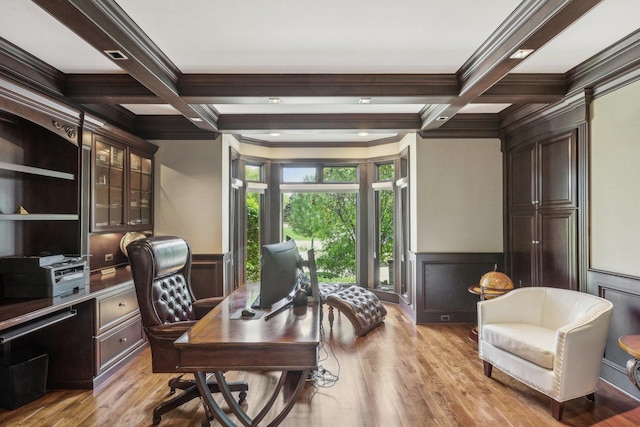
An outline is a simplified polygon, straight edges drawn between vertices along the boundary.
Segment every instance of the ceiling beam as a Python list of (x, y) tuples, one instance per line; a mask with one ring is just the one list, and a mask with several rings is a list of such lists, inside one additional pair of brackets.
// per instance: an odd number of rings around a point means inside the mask
[(473, 101), (492, 87), (525, 59), (513, 59), (509, 57), (519, 49), (538, 49), (575, 22), (602, 0), (524, 0), (514, 11), (465, 63), (457, 72), (461, 90), (456, 101), (450, 104), (436, 106), (425, 110), (422, 115), (422, 130), (441, 127), (444, 122), (455, 115), (463, 106)]
[(401, 132), (415, 131), (420, 123), (418, 115), (414, 114), (255, 114), (249, 115), (227, 114), (221, 116), (219, 122), (219, 128), (221, 132), (238, 133), (262, 131), (266, 132), (288, 130), (361, 130), (365, 131), (378, 130), (389, 130)]
[[(269, 97), (315, 97), (322, 98), (329, 97), (344, 101), (357, 102), (358, 98), (372, 98), (373, 103), (445, 104), (456, 102), (459, 89), (455, 75), (430, 74), (416, 75), (373, 75), (369, 74), (351, 75), (300, 75), (292, 74), (270, 75), (247, 75), (183, 74), (178, 81), (179, 95), (188, 104), (223, 104), (227, 103), (254, 104), (267, 103)], [(67, 97), (79, 103), (134, 104), (152, 104), (163, 103), (162, 99), (128, 74), (66, 74), (65, 91)], [(480, 103), (507, 103), (554, 102), (560, 100), (565, 93), (564, 74), (509, 74), (475, 99)]]
[[(342, 133), (360, 128), (369, 132), (373, 141), (384, 141), (375, 139), (376, 133), (396, 132), (402, 134), (415, 131), (415, 126), (420, 123), (419, 115), (413, 114), (391, 115), (362, 114), (358, 115), (321, 115), (286, 115), (222, 116), (221, 125), (225, 127), (224, 133), (240, 135), (247, 141), (259, 142), (250, 138), (252, 134), (276, 131), (283, 132), (314, 131), (337, 132)], [(207, 131), (193, 127), (182, 115), (145, 115), (136, 117), (134, 133), (142, 138), (150, 140), (211, 140), (218, 137), (220, 133)], [(440, 128), (419, 132), (423, 138), (498, 138), (500, 134), (501, 118), (498, 114), (458, 114)], [(352, 142), (339, 142), (339, 146), (355, 146), (366, 145), (372, 143)], [(296, 128), (292, 129), (291, 123), (296, 123)], [(283, 146), (279, 141), (278, 146)], [(371, 125), (375, 122), (375, 128)]]
[(458, 95), (459, 88), (456, 76), (452, 74), (232, 74), (186, 74), (181, 76), (179, 83), (180, 94), (187, 102), (200, 103), (233, 102), (242, 98), (259, 100), (263, 102), (269, 97), (334, 97), (359, 98), (366, 97), (373, 98), (373, 103), (380, 99), (403, 99), (410, 100), (431, 99), (446, 102)]
[(181, 73), (171, 61), (117, 4), (114, 0), (91, 1), (71, 0), (62, 2), (57, 0), (32, 0), (99, 51), (112, 50), (119, 50), (127, 58), (116, 60), (108, 55), (106, 56), (164, 102), (172, 105), (187, 118), (197, 117), (200, 121), (193, 124), (206, 130), (217, 130), (217, 113), (209, 109), (196, 111), (188, 103), (181, 99), (178, 93), (177, 83)]

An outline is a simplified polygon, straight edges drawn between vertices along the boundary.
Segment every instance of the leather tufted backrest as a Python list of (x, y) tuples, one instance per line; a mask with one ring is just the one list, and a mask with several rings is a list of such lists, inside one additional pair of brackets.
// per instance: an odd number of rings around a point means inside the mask
[(190, 286), (191, 252), (188, 243), (181, 238), (169, 236), (147, 238), (135, 241), (127, 246), (131, 268), (143, 322), (145, 327), (191, 320), (195, 318), (192, 306), (194, 299)]

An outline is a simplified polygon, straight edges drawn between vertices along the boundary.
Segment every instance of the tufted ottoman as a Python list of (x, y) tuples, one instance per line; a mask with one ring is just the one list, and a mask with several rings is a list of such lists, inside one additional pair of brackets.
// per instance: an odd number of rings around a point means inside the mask
[(334, 308), (345, 315), (350, 321), (355, 329), (356, 335), (360, 337), (365, 335), (373, 329), (383, 323), (387, 311), (374, 293), (360, 286), (354, 285), (348, 288), (338, 290), (323, 297), (326, 303), (329, 307), (329, 320), (330, 326), (332, 329), (334, 318)]

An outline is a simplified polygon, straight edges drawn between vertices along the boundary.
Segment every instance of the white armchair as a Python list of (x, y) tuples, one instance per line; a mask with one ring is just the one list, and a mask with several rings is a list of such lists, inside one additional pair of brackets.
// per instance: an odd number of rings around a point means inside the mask
[(493, 366), (551, 398), (551, 409), (553, 417), (560, 421), (565, 402), (574, 398), (585, 396), (593, 399), (597, 384), (613, 306), (608, 300), (589, 294), (563, 289), (539, 287), (515, 289), (499, 298), (478, 302), (478, 335), (479, 355), (483, 361), (485, 375), (490, 378)]

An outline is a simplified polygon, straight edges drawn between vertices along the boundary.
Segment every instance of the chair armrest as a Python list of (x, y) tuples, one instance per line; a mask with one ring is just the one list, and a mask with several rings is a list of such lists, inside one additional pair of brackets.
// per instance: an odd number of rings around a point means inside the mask
[(197, 300), (193, 302), (192, 307), (194, 311), (195, 318), (199, 320), (216, 306), (222, 301), (224, 300), (224, 297), (208, 297), (210, 298), (205, 298)]
[(150, 326), (145, 328), (148, 333), (157, 339), (164, 339), (175, 340), (197, 323), (196, 321), (185, 321), (169, 324), (165, 324)]
[(583, 394), (585, 389), (595, 390), (598, 380), (612, 312), (610, 307), (595, 315), (580, 319), (558, 329), (556, 336), (556, 354), (554, 366), (554, 371), (560, 379), (559, 390), (561, 399), (576, 397)]

